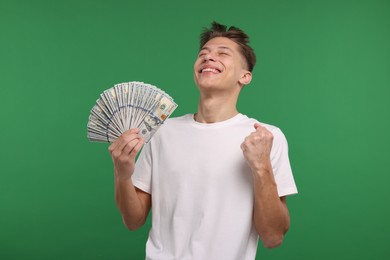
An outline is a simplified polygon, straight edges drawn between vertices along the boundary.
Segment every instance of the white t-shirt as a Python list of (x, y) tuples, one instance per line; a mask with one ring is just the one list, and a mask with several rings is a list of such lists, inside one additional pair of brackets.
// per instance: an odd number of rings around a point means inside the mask
[[(246, 136), (255, 131), (254, 126), (257, 121), (241, 114), (222, 122), (207, 124), (195, 122), (192, 113), (184, 116), (166, 120), (148, 144), (145, 145), (136, 163), (136, 169), (132, 179), (135, 186), (152, 195), (152, 225), (146, 247), (146, 259), (161, 260), (167, 259), (216, 260), (238, 260), (255, 259), (258, 237), (253, 221), (253, 191), (252, 174), (240, 147)], [(279, 196), (297, 193), (289, 161), (287, 142), (279, 128), (266, 124), (260, 123), (273, 133), (274, 137), (271, 155), (271, 160)]]

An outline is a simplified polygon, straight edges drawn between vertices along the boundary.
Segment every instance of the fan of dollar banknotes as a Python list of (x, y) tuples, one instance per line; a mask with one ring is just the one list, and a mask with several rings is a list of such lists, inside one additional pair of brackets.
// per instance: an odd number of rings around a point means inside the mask
[(91, 110), (88, 122), (88, 132), (87, 136), (90, 141), (97, 142), (113, 142), (123, 133), (127, 130), (132, 128), (136, 128), (140, 129), (140, 135), (144, 138), (145, 142), (149, 142), (151, 138), (158, 129), (163, 123), (172, 113), (176, 109), (177, 105), (169, 95), (155, 86), (141, 82), (134, 81), (125, 83), (117, 84), (113, 87), (104, 91)]

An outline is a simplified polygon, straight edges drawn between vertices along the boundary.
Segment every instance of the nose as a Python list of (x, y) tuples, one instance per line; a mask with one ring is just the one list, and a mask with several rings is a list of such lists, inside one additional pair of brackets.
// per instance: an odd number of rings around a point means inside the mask
[(213, 56), (212, 52), (207, 52), (209, 53), (205, 54), (203, 58), (204, 58), (204, 61), (211, 61), (209, 60), (214, 61), (215, 61), (214, 54)]

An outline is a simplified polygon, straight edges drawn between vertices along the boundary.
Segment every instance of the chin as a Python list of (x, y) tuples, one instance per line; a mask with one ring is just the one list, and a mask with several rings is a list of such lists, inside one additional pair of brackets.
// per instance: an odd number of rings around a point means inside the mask
[(217, 84), (215, 82), (209, 81), (199, 80), (201, 81), (197, 81), (196, 84), (198, 87), (199, 88), (212, 88), (216, 86)]
[(201, 84), (197, 85), (197, 86), (200, 91), (206, 91), (204, 92), (213, 91), (223, 90), (223, 87), (217, 86), (219, 85), (211, 84)]

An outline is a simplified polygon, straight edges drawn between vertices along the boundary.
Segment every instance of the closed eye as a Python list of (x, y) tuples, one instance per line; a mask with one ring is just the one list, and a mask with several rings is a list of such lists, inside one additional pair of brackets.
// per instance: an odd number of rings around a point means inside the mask
[(199, 52), (198, 57), (201, 57), (207, 54), (207, 52), (203, 50)]

